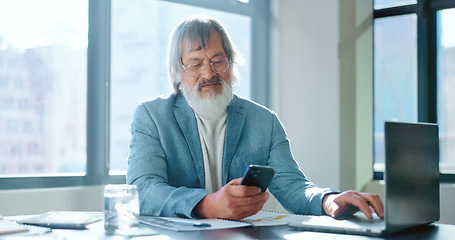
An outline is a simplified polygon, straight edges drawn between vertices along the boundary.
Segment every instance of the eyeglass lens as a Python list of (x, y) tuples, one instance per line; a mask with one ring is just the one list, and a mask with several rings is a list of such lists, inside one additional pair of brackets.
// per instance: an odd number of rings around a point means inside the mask
[[(190, 76), (196, 77), (200, 77), (201, 75), (205, 73), (207, 64), (202, 64), (202, 62), (196, 62), (198, 63), (193, 63), (189, 64), (186, 68), (184, 66), (184, 68)], [(229, 67), (229, 60), (225, 58), (222, 59), (217, 61), (210, 62), (210, 68), (216, 73), (222, 73), (226, 72)]]

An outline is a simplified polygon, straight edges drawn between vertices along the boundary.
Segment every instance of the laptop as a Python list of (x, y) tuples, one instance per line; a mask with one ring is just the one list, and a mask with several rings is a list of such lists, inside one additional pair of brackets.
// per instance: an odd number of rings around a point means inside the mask
[(383, 220), (374, 214), (375, 218), (371, 220), (359, 212), (351, 216), (336, 219), (328, 216), (306, 216), (301, 220), (287, 223), (291, 228), (301, 230), (366, 235), (373, 236), (380, 236), (410, 228), (429, 224), (439, 220), (440, 216), (439, 187), (439, 139), (438, 128), (437, 124), (419, 123), (385, 122), (385, 215)]

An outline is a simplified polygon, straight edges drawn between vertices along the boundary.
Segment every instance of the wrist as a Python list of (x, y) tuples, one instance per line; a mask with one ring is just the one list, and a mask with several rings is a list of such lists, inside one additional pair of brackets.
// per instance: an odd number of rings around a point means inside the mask
[(330, 203), (334, 200), (332, 199), (335, 194), (336, 193), (329, 193), (325, 195), (324, 196), (322, 202), (322, 206), (323, 214), (331, 216), (330, 207)]
[(193, 215), (197, 218), (214, 218), (211, 213), (210, 201), (211, 193), (209, 193), (197, 204), (193, 210)]

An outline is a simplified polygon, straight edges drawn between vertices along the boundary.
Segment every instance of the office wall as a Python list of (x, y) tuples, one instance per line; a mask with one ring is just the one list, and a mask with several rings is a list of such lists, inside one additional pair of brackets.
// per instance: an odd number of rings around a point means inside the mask
[(289, 0), (283, 1), (272, 1), (272, 62), (272, 109), (276, 111), (286, 130), (291, 143), (291, 148), (296, 160), (309, 178), (318, 185), (338, 189), (340, 185), (339, 168), (339, 116), (340, 108), (338, 102), (339, 97), (338, 50), (339, 29), (338, 22), (338, 0), (313, 1)]
[[(284, 1), (274, 0), (271, 3), (271, 77), (271, 109), (276, 111), (285, 128), (291, 143), (291, 149), (295, 158), (307, 176), (315, 183), (320, 186), (339, 189), (340, 185), (339, 166), (339, 97), (338, 50), (339, 28), (338, 21), (339, 17), (338, 0), (314, 1), (288, 0)], [(280, 211), (284, 210), (280, 204), (272, 197), (266, 204), (265, 208), (269, 210)]]

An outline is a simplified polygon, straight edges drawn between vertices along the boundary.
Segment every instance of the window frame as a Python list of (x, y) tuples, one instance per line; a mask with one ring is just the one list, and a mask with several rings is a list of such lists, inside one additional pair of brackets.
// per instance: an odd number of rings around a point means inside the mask
[[(111, 0), (89, 0), (89, 23), (87, 57), (87, 160), (86, 175), (71, 175), (65, 174), (53, 175), (19, 176), (4, 177), (0, 178), (0, 190), (39, 188), (49, 188), (100, 185), (111, 183), (126, 183), (126, 175), (109, 175), (109, 160), (110, 84), (110, 44)], [(252, 28), (251, 55), (256, 57), (251, 63), (251, 85), (256, 86), (251, 88), (251, 99), (265, 106), (269, 106), (269, 52), (269, 0), (251, 0), (246, 4), (239, 1), (234, 5), (232, 1), (216, 0), (212, 1), (196, 0), (160, 0), (244, 15), (251, 17)]]
[[(418, 101), (417, 105), (418, 113), (418, 121), (422, 122), (437, 123), (437, 12), (444, 9), (455, 8), (455, 2), (451, 0), (417, 0), (417, 3), (400, 6), (378, 9), (374, 9), (374, 20), (379, 18), (404, 15), (413, 13), (417, 15), (417, 65), (419, 66), (417, 71)], [(440, 182), (455, 182), (455, 174), (440, 173)], [(374, 180), (384, 180), (384, 173), (381, 171), (374, 171)]]

